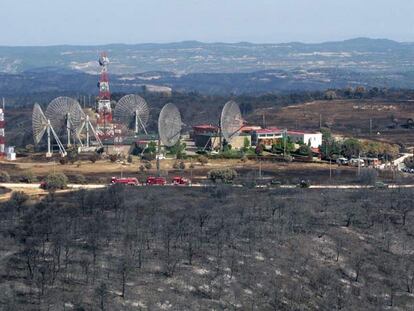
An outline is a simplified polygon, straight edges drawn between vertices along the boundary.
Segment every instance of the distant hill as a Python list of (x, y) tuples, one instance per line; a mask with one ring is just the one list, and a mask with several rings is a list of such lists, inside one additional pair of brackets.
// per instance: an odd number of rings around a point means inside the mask
[(115, 44), (100, 46), (59, 46), (37, 47), (0, 47), (0, 72), (11, 73), (20, 73), (30, 69), (41, 67), (53, 67), (78, 70), (89, 73), (97, 73), (97, 58), (100, 51), (107, 51), (111, 59), (111, 72), (119, 74), (127, 74), (151, 71), (167, 71), (179, 74), (198, 73), (225, 73), (248, 72), (277, 69), (282, 70), (338, 67), (353, 70), (376, 70), (380, 71), (393, 70), (407, 70), (414, 67), (414, 43), (401, 43), (384, 39), (357, 38), (351, 40), (313, 44), (296, 43), (266, 44), (238, 43), (206, 43), (191, 41), (163, 44), (139, 44), (133, 45)]
[(226, 43), (206, 43), (191, 41), (163, 44), (140, 44), (134, 45), (114, 44), (102, 46), (61, 46), (39, 47), (0, 47), (0, 93), (5, 93), (51, 91), (70, 91), (94, 93), (99, 70), (97, 60), (100, 51), (107, 51), (111, 59), (110, 70), (113, 90), (121, 92), (135, 90), (145, 84), (167, 86), (179, 91), (195, 91), (205, 93), (256, 93), (301, 90), (316, 90), (334, 87), (344, 87), (357, 85), (385, 87), (410, 88), (414, 83), (414, 43), (402, 43), (384, 39), (358, 38), (344, 41), (307, 44), (297, 42), (276, 44)]

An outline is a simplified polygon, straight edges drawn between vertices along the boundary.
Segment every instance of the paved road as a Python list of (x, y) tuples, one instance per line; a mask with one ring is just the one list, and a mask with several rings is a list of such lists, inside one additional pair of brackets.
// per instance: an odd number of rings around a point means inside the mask
[[(308, 189), (370, 189), (375, 188), (375, 186), (357, 185), (311, 185)], [(30, 184), (22, 183), (0, 183), (0, 187), (7, 188), (13, 190), (29, 190), (40, 189), (40, 183), (34, 183)], [(101, 184), (68, 184), (68, 190), (75, 189), (102, 189), (107, 187), (109, 185)], [(295, 185), (282, 185), (278, 187), (257, 186), (257, 188), (269, 189), (269, 190), (281, 188), (286, 189), (292, 189), (298, 187)], [(414, 184), (407, 184), (405, 185), (388, 185), (388, 188), (414, 188)], [(192, 184), (191, 187), (210, 187), (215, 185), (202, 184), (196, 183), (198, 184)], [(244, 187), (241, 185), (233, 185), (233, 187)], [(177, 186), (169, 185), (167, 186), (180, 187), (184, 186)]]
[[(40, 187), (40, 183), (29, 183), (31, 184), (25, 183), (0, 183), (0, 187), (8, 188), (13, 190), (14, 189), (39, 189)], [(68, 188), (71, 189), (95, 189), (104, 188), (108, 185), (98, 184), (85, 184), (87, 185), (81, 184), (68, 184)]]

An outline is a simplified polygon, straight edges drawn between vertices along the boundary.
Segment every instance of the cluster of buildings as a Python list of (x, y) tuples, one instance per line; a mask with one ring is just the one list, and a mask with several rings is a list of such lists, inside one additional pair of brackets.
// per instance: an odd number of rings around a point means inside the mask
[[(245, 126), (240, 129), (240, 135), (235, 135), (228, 143), (235, 149), (239, 149), (246, 146), (246, 144), (253, 147), (261, 145), (266, 148), (270, 148), (279, 141), (288, 138), (291, 142), (299, 144), (307, 144), (313, 149), (317, 149), (322, 143), (322, 133), (318, 132), (289, 130), (273, 127), (263, 128), (259, 126)], [(192, 138), (198, 148), (213, 150), (220, 146), (221, 142), (221, 137), (219, 127), (209, 124), (198, 125), (193, 126)]]

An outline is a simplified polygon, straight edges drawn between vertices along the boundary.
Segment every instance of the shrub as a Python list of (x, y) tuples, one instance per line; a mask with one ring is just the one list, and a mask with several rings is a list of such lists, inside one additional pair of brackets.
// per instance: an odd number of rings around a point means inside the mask
[(145, 153), (142, 155), (142, 159), (148, 161), (156, 160), (155, 159), (156, 155), (154, 154), (156, 153)]
[(37, 181), (37, 177), (34, 175), (32, 171), (28, 171), (26, 172), (21, 176), (20, 181), (26, 183), (33, 183)]
[(10, 175), (5, 171), (0, 171), (0, 182), (10, 182)]
[(312, 157), (312, 151), (310, 147), (306, 145), (301, 145), (298, 150), (298, 154), (305, 156)]
[(408, 158), (407, 158), (404, 160), (404, 164), (409, 168), (411, 169), (414, 168), (414, 157), (410, 157)]
[(59, 159), (59, 163), (62, 165), (66, 165), (68, 163), (68, 159), (65, 157), (63, 157)]
[(198, 157), (198, 161), (201, 165), (205, 166), (204, 165), (208, 163), (208, 158), (205, 156), (202, 155)]
[(89, 158), (89, 160), (93, 163), (94, 163), (99, 159), (99, 155), (96, 153), (92, 154)]
[(214, 169), (208, 172), (208, 177), (211, 181), (215, 182), (220, 181), (226, 183), (230, 183), (237, 177), (237, 173), (235, 170), (227, 168), (228, 169)]
[(131, 155), (128, 155), (127, 160), (128, 163), (132, 163), (133, 160)]
[(68, 179), (66, 175), (62, 173), (52, 173), (47, 176), (45, 180), (45, 185), (46, 189), (50, 190), (63, 189), (67, 187)]
[(35, 148), (33, 144), (29, 144), (25, 146), (25, 148), (26, 152), (33, 153), (35, 152)]
[(153, 167), (152, 166), (151, 162), (145, 162), (144, 167), (148, 170), (149, 170)]
[(257, 146), (256, 147), (255, 152), (257, 155), (261, 155), (262, 154), (264, 150), (264, 146), (263, 145), (259, 145)]
[(185, 163), (182, 161), (178, 161), (180, 162), (176, 162), (173, 164), (173, 168), (175, 169), (184, 170), (186, 167)]
[(11, 194), (11, 196), (10, 200), (16, 204), (17, 206), (21, 206), (24, 203), (29, 199), (29, 195), (28, 195), (22, 191), (16, 191)]
[(86, 184), (87, 182), (85, 176), (81, 174), (76, 174), (78, 175), (73, 175), (71, 179), (74, 182), (72, 183), (79, 184)]
[(145, 166), (141, 164), (139, 167), (139, 170), (142, 174), (145, 170)]
[(113, 163), (117, 161), (119, 157), (117, 157), (119, 156), (115, 154), (111, 154), (110, 156), (109, 154), (109, 160)]
[(77, 148), (69, 148), (71, 149), (67, 149), (67, 160), (72, 164), (73, 164), (77, 161), (79, 156), (78, 157), (78, 153), (76, 149)]

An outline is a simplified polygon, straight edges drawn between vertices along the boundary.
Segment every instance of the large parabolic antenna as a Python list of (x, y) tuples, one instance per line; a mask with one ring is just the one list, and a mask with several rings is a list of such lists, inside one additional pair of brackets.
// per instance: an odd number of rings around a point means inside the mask
[(62, 135), (67, 134), (67, 142), (69, 146), (71, 143), (71, 133), (77, 131), (80, 126), (82, 121), (83, 113), (82, 109), (79, 103), (74, 99), (67, 97), (58, 97), (50, 102), (47, 108), (45, 113), (46, 119), (50, 121), (52, 128), (57, 132), (59, 136)]
[(239, 106), (235, 101), (228, 101), (223, 108), (220, 121), (220, 125), (221, 131), (223, 136), (226, 141), (230, 141), (233, 137), (238, 136), (242, 127), (244, 122), (241, 113)]
[(62, 156), (66, 156), (66, 151), (63, 146), (60, 140), (52, 126), (50, 120), (46, 117), (41, 108), (38, 104), (35, 104), (33, 109), (32, 118), (32, 127), (35, 145), (39, 144), (43, 137), (46, 132), (47, 134), (47, 146), (48, 150), (46, 154), (47, 158), (48, 157), (52, 156), (51, 139), (51, 134), (52, 134), (59, 148), (60, 152)]
[(33, 135), (34, 141), (36, 145), (39, 144), (48, 127), (48, 122), (40, 106), (36, 103), (34, 106), (32, 116), (32, 125)]
[(115, 121), (120, 123), (130, 128), (134, 128), (135, 133), (138, 133), (142, 129), (147, 134), (146, 127), (149, 117), (149, 110), (148, 106), (146, 102), (143, 98), (138, 95), (131, 94), (123, 97), (119, 100), (115, 108), (114, 115)]
[(182, 125), (181, 115), (177, 107), (171, 103), (167, 103), (162, 109), (159, 116), (158, 123), (158, 130), (161, 143), (165, 146), (170, 147), (174, 146), (178, 142), (180, 138), (181, 133)]

